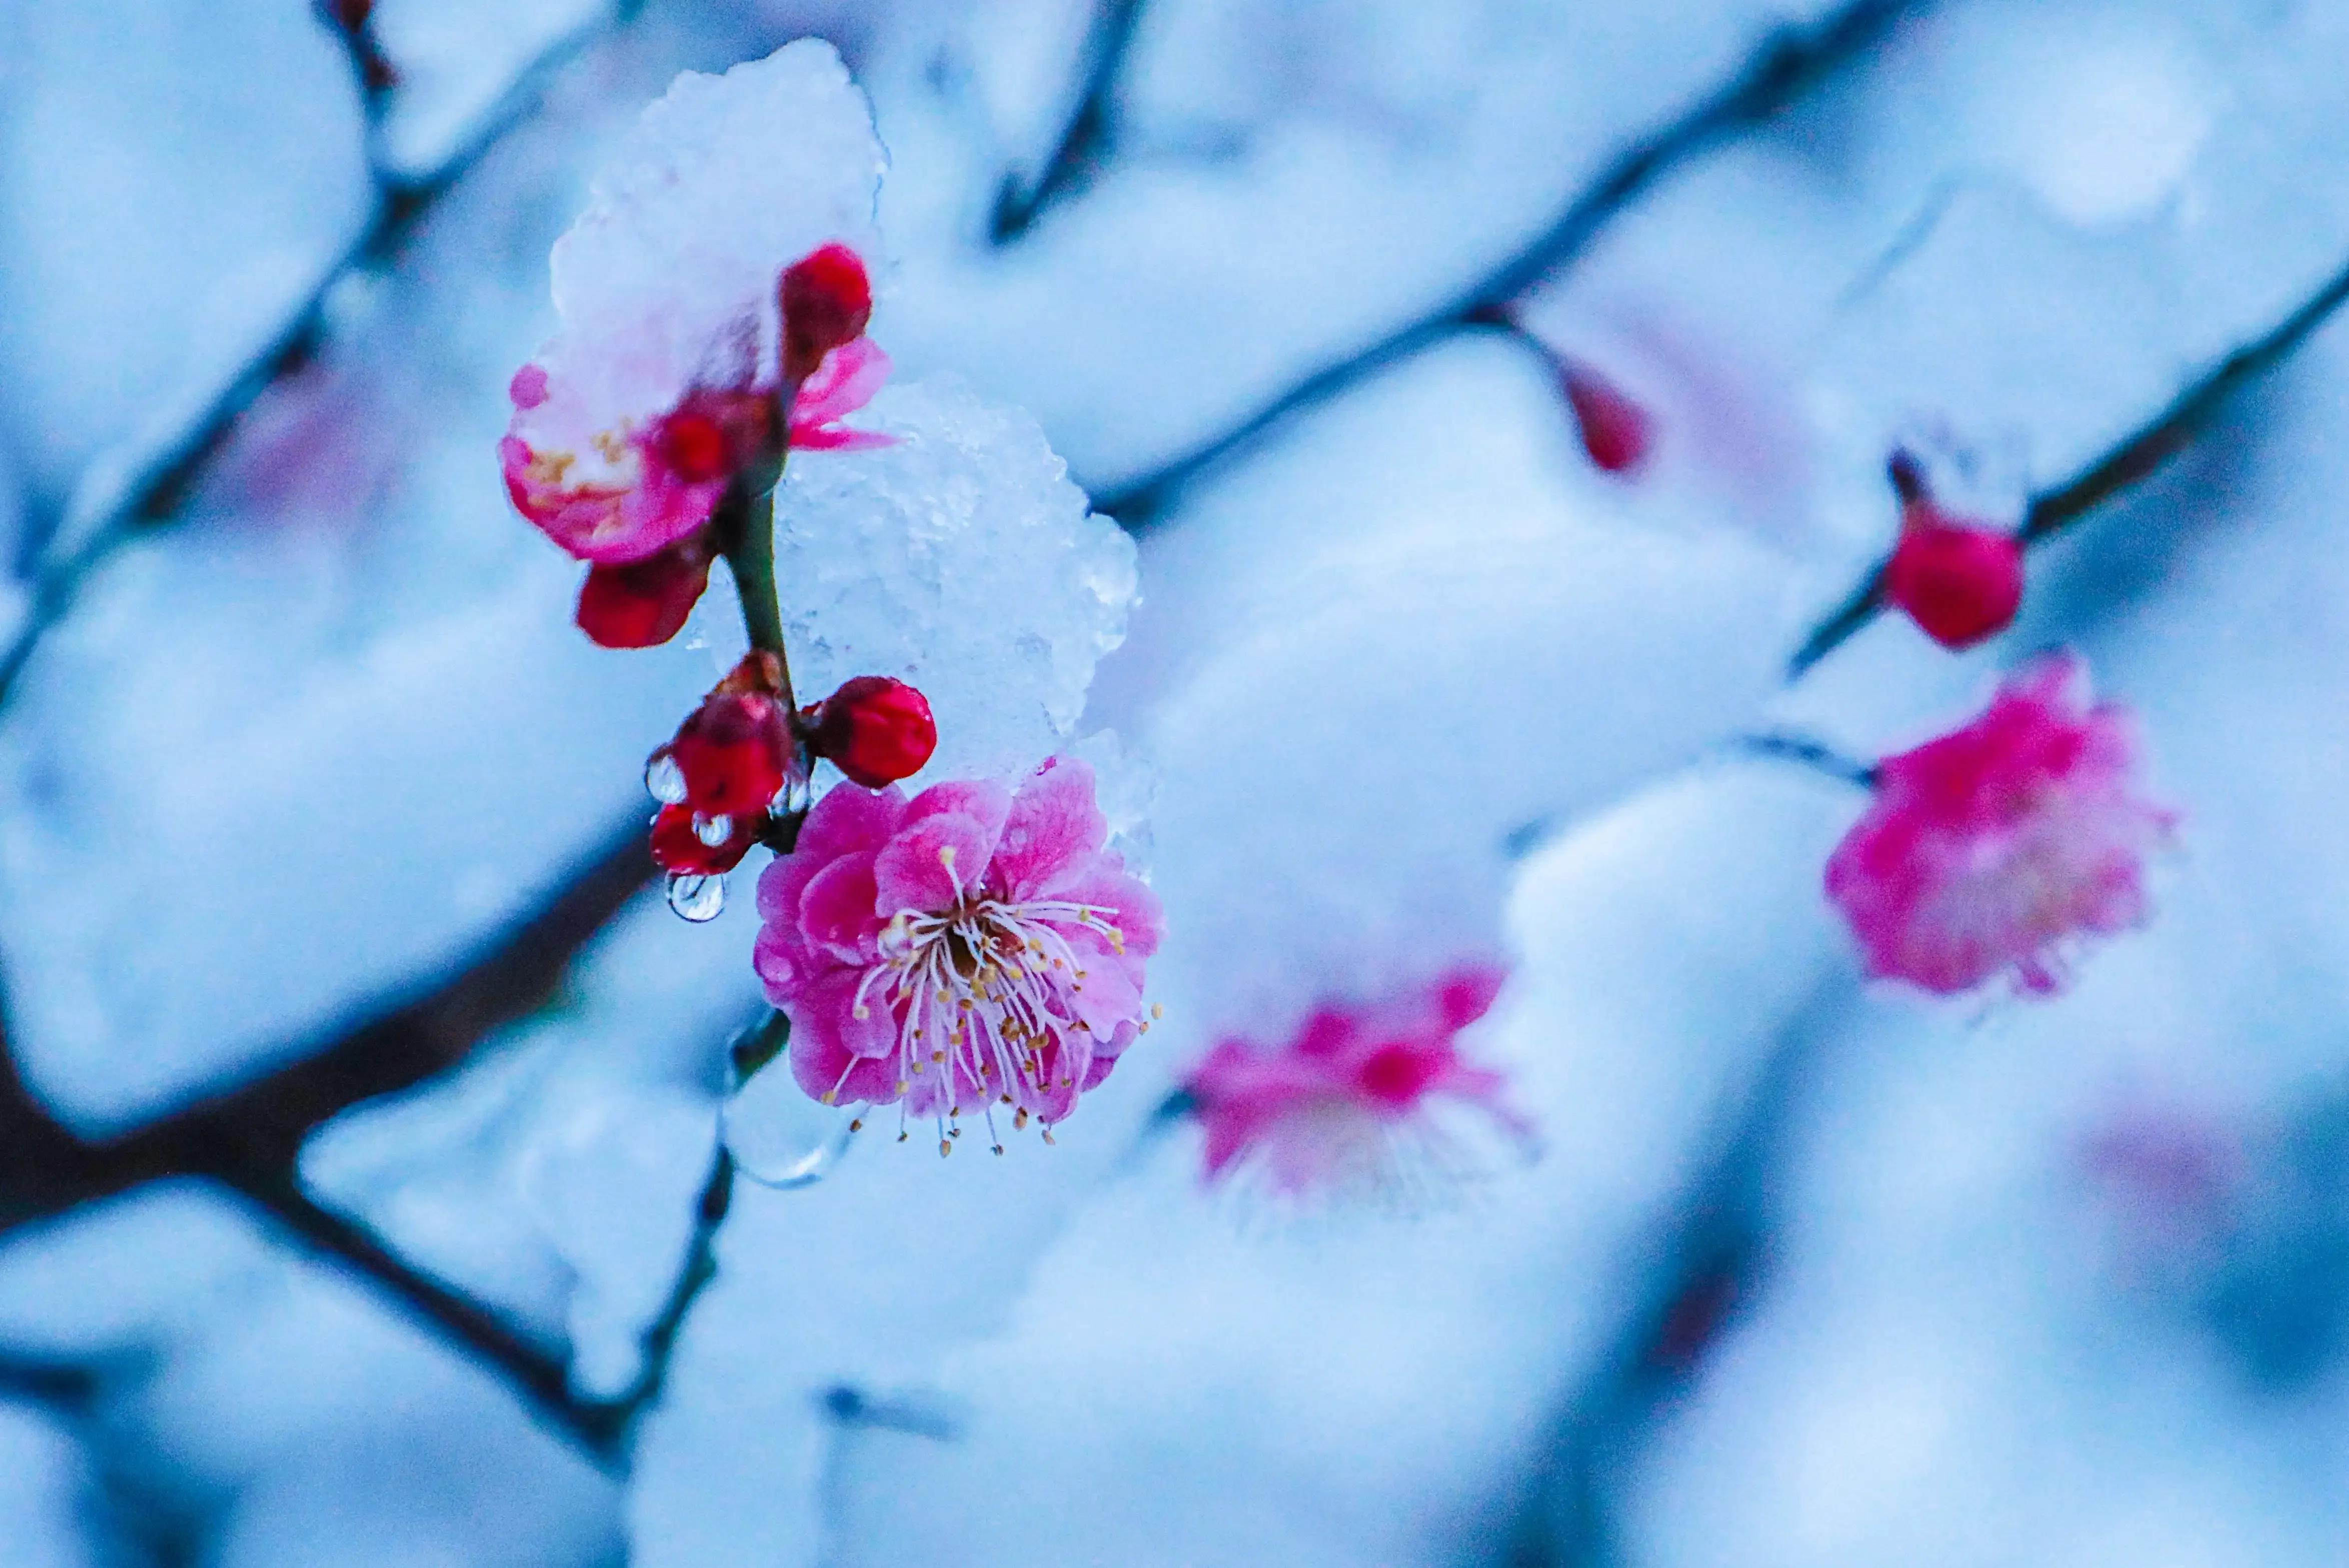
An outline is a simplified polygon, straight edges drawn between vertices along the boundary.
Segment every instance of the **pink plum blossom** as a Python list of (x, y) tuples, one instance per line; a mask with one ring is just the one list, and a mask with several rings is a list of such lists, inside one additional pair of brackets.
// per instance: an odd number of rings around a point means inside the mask
[(2085, 673), (2075, 659), (2059, 653), (2010, 677), (1984, 713), (1961, 729), (1884, 761), (1877, 771), (1874, 802), (1828, 860), (1825, 888), (1853, 927), (1869, 971), (1942, 993), (1961, 992), (2008, 970), (2026, 992), (2048, 993), (2063, 983), (2062, 947), (2081, 936), (2112, 934), (2141, 923), (2147, 913), (2142, 858), (2168, 839), (2176, 816), (2137, 794), (2138, 749), (2127, 714), (2111, 704), (2088, 706)]
[(1412, 1148), (1444, 1160), (1452, 1149), (1439, 1114), (1464, 1107), (1521, 1141), (1530, 1135), (1526, 1124), (1503, 1103), (1506, 1079), (1497, 1072), (1471, 1064), (1458, 1052), (1456, 1035), (1485, 1014), (1506, 977), (1497, 968), (1470, 967), (1453, 971), (1431, 984), (1368, 1006), (1327, 1005), (1313, 1013), (1284, 1045), (1268, 1050), (1237, 1038), (1224, 1038), (1196, 1066), (1183, 1085), (1188, 1107), (1206, 1131), (1204, 1178), (1212, 1183), (1252, 1162), (1259, 1164), (1274, 1191), (1287, 1195), (1361, 1186), (1390, 1189), (1402, 1172), (1402, 1157)]
[[(836, 785), (810, 812), (792, 851), (761, 875), (756, 965), (771, 1000), (791, 1018), (790, 1066), (802, 1088), (825, 1104), (901, 1105), (913, 1116), (947, 1120), (1003, 1106), (1019, 1128), (1033, 1116), (1049, 1130), (1110, 1074), (1119, 1055), (1148, 1025), (1143, 993), (1144, 961), (1155, 950), (1163, 929), (1157, 900), (1106, 846), (1107, 823), (1095, 803), (1092, 770), (1079, 761), (1053, 759), (1013, 790), (988, 781), (937, 784), (908, 800), (899, 789)], [(942, 1127), (941, 1153), (960, 1130)]]

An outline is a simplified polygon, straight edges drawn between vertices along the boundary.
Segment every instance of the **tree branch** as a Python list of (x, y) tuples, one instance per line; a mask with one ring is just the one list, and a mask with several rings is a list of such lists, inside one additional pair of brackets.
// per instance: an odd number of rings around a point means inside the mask
[[(2237, 348), (2185, 387), (2161, 411), (2065, 483), (2031, 497), (2018, 534), (2027, 545), (2040, 544), (2156, 472), (2193, 441), (2230, 397), (2293, 353), (2349, 298), (2349, 264), (2344, 266), (2264, 335)], [(1787, 679), (1797, 680), (1869, 622), (1880, 609), (1885, 561), (1880, 560), (1866, 573), (1845, 600), (1816, 626), (1790, 660)]]
[[(347, 278), (379, 267), (396, 256), (421, 221), (479, 161), (533, 113), (555, 74), (634, 11), (622, 7), (603, 23), (580, 29), (547, 49), (523, 72), (464, 143), (425, 176), (406, 178), (376, 167), (377, 202), (367, 229), (329, 268), (276, 333), (174, 440), (149, 456), (93, 518), (64, 517), (52, 525), (43, 560), (36, 566), (26, 618), (0, 653), (0, 710), (14, 694), (18, 679), (44, 638), (69, 611), (89, 573), (131, 538), (171, 519), (206, 465), (224, 444), (242, 416), (267, 389), (310, 361), (324, 337), (326, 302)], [(368, 137), (372, 148), (377, 116), (370, 108)]]
[(1143, 0), (1097, 0), (1087, 42), (1081, 88), (1061, 135), (1033, 185), (1023, 189), (1016, 171), (1007, 171), (1000, 184), (990, 222), (990, 242), (1000, 248), (1022, 237), (1042, 213), (1074, 191), (1099, 168), (1110, 152), (1114, 130), (1115, 98), (1143, 10)]
[(732, 1156), (721, 1139), (714, 1153), (711, 1168), (697, 1200), (696, 1225), (678, 1273), (663, 1305), (642, 1334), (642, 1359), (637, 1376), (626, 1392), (614, 1399), (586, 1405), (582, 1410), (586, 1428), (613, 1453), (625, 1455), (637, 1419), (661, 1398), (678, 1335), (699, 1296), (717, 1273), (717, 1237), (730, 1209), (735, 1172)]
[(369, 1227), (315, 1202), (290, 1168), (261, 1171), (240, 1168), (222, 1177), (228, 1185), (253, 1201), (313, 1253), (348, 1269), (388, 1293), (428, 1326), (441, 1333), (502, 1377), (542, 1421), (585, 1450), (609, 1472), (622, 1468), (588, 1409), (571, 1397), (565, 1359), (479, 1303), (395, 1254)]
[(1457, 333), (1505, 320), (1512, 304), (1556, 272), (1578, 258), (1613, 217), (1670, 171), (1727, 138), (1780, 111), (1904, 19), (1930, 10), (1935, 0), (1853, 0), (1816, 27), (1785, 26), (1773, 33), (1724, 88), (1619, 153), (1593, 183), (1576, 196), (1538, 237), (1455, 298), (1309, 374), (1230, 429), (1095, 501), (1094, 506), (1138, 535), (1152, 527), (1175, 493), (1196, 475), (1257, 441), (1292, 417), (1328, 400), (1389, 365), (1411, 358)]
[(243, 1189), (278, 1172), (291, 1173), (304, 1140), (320, 1125), (364, 1100), (413, 1087), (463, 1062), (490, 1033), (538, 1007), (557, 985), (573, 957), (653, 876), (641, 815), (631, 811), (626, 823), (531, 916), (491, 939), (442, 981), (261, 1076), (115, 1137), (86, 1142), (57, 1121), (26, 1087), (10, 1053), (0, 1053), (0, 1233), (152, 1180), (181, 1175), (212, 1176)]

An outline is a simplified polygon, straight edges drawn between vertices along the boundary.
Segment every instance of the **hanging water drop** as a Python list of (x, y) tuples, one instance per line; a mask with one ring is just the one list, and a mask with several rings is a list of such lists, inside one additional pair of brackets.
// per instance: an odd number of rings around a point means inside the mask
[(724, 813), (709, 815), (697, 815), (694, 822), (695, 836), (703, 845), (714, 848), (725, 846), (732, 836), (734, 824), (731, 817)]
[(667, 888), (667, 901), (675, 914), (688, 921), (699, 924), (713, 919), (724, 909), (725, 882), (723, 876), (680, 874), (669, 877)]
[(747, 1179), (771, 1188), (788, 1189), (809, 1185), (827, 1176), (847, 1147), (858, 1122), (849, 1110), (831, 1108), (810, 1097), (796, 1081), (788, 1061), (778, 1059), (759, 1069), (726, 1100), (721, 1115), (721, 1135), (740, 1170)]
[(649, 794), (657, 801), (666, 805), (682, 804), (688, 797), (687, 782), (681, 767), (665, 747), (652, 755), (647, 763), (644, 783)]

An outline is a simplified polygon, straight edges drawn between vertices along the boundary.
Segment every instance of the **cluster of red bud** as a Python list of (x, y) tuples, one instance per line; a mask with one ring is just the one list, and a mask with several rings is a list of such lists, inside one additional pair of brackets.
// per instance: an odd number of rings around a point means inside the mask
[(830, 761), (852, 783), (875, 789), (908, 777), (926, 764), (936, 747), (936, 731), (927, 701), (917, 689), (897, 680), (873, 676), (854, 677), (821, 702), (793, 711), (781, 660), (773, 653), (753, 649), (710, 691), (668, 742), (652, 754), (646, 771), (647, 788), (661, 805), (652, 825), (651, 849), (656, 861), (673, 877), (713, 877), (732, 870), (756, 844), (788, 835), (802, 809), (812, 767), (817, 760)]

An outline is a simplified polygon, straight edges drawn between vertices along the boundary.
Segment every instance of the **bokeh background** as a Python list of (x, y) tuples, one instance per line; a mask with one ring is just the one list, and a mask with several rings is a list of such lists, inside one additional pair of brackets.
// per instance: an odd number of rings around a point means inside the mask
[[(2349, 248), (2349, 12), (2327, 0), (0, 0), (0, 965), (10, 1075), (0, 1085), (0, 1562), (50, 1565), (1532, 1565), (2263, 1568), (2349, 1558), (2349, 906), (2348, 336), (2325, 321)], [(549, 1410), (626, 1391), (691, 1237), (733, 1033), (758, 1013), (748, 900), (706, 929), (670, 916), (642, 857), (641, 759), (732, 658), (724, 594), (664, 650), (605, 654), (569, 625), (574, 567), (509, 513), (492, 461), (507, 378), (551, 327), (544, 258), (618, 134), (680, 68), (719, 69), (812, 33), (838, 43), (891, 151), (878, 338), (909, 377), (946, 372), (1034, 413), (1081, 485), (1140, 540), (1143, 601), (1087, 714), (1152, 778), (1153, 869), (1180, 937), (1154, 978), (1170, 1016), (1050, 1149), (945, 1162), (807, 1132), (796, 1187), (742, 1186), (657, 1397), (621, 1441), (595, 1441)], [(1738, 741), (1793, 730), (1867, 756), (1953, 723), (2018, 656), (2061, 640), (2137, 711), (2181, 831), (2148, 929), (2083, 953), (2062, 997), (1931, 1002), (1863, 983), (1817, 880), (1858, 794)], [(1393, 1203), (1295, 1213), (1198, 1188), (1194, 1137), (1153, 1112), (1206, 1045), (1495, 942), (1517, 969), (1475, 1048), (1510, 1071), (1544, 1149)], [(1793, 682), (1786, 660), (1889, 542), (1893, 443), (1938, 452), (1982, 514), (2010, 516), (2151, 430), (2163, 459), (2036, 553), (2022, 623), (1962, 659), (1881, 621)], [(1653, 415), (1655, 451), (1631, 480), (1594, 468), (1561, 386), (1565, 365), (1596, 368)], [(419, 1308), (403, 1271), (481, 1314)]]

